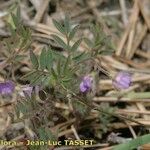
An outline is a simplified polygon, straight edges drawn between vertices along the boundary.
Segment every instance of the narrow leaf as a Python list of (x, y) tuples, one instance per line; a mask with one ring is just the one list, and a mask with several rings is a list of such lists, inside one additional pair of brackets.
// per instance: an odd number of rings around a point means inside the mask
[(64, 66), (63, 70), (64, 74), (66, 74), (68, 66), (70, 62), (70, 54), (67, 58), (65, 63)]
[(89, 54), (85, 52), (81, 52), (81, 53), (73, 58), (73, 60), (74, 60), (79, 63), (80, 62), (82, 62), (90, 58), (90, 55)]
[(63, 35), (65, 32), (64, 27), (58, 22), (54, 19), (53, 18), (53, 23), (59, 32), (60, 31)]
[(24, 79), (29, 80), (30, 76), (34, 76), (32, 75), (36, 74), (36, 71), (32, 71), (22, 76), (21, 79), (22, 81)]
[(84, 38), (84, 42), (86, 43), (88, 47), (92, 48), (94, 45), (94, 43), (90, 40), (88, 38)]
[(46, 65), (48, 70), (50, 71), (53, 65), (53, 54), (51, 49), (50, 48), (47, 52), (47, 56)]
[(114, 52), (114, 50), (110, 50), (112, 49), (108, 50), (105, 50), (99, 51), (99, 54), (102, 55), (112, 55)]
[(18, 21), (16, 16), (12, 13), (11, 12), (10, 22), (9, 22), (12, 28), (15, 29), (17, 28), (17, 25)]
[(70, 32), (70, 25), (69, 16), (67, 15), (66, 14), (64, 22), (65, 30), (67, 34)]
[(76, 26), (72, 29), (72, 30), (69, 35), (69, 40), (72, 40), (74, 37), (79, 27), (79, 25), (78, 25)]
[(21, 19), (21, 14), (20, 7), (17, 7), (17, 10), (16, 15), (18, 19)]
[(44, 87), (47, 86), (49, 86), (50, 79), (50, 75), (46, 75), (48, 76), (45, 76), (42, 83)]
[(59, 58), (57, 65), (57, 73), (60, 77), (61, 73), (61, 60)]
[(36, 56), (33, 52), (34, 51), (30, 50), (30, 58), (34, 68), (37, 69), (38, 69), (39, 65), (38, 60)]
[(25, 55), (18, 55), (14, 58), (15, 60), (16, 61), (21, 61), (27, 56)]
[(52, 130), (47, 130), (46, 132), (49, 140), (56, 141), (57, 137), (50, 131)]
[(46, 67), (46, 61), (47, 53), (45, 48), (43, 49), (42, 50), (40, 57), (40, 67), (43, 71)]
[(64, 82), (69, 82), (73, 79), (71, 78), (65, 78), (61, 80)]
[(48, 141), (47, 135), (44, 128), (42, 127), (38, 129), (39, 137), (40, 135), (40, 140), (46, 141), (47, 139)]
[(38, 85), (42, 82), (43, 78), (43, 74), (41, 73), (40, 73), (32, 80), (31, 81), (31, 85), (33, 86)]
[(132, 150), (139, 147), (139, 146), (143, 146), (142, 145), (150, 143), (150, 134), (148, 134), (143, 136), (137, 137), (137, 138), (125, 143), (118, 145), (113, 147), (112, 150)]
[(76, 51), (80, 45), (82, 41), (82, 39), (78, 39), (80, 40), (77, 40), (74, 44), (71, 49), (72, 51)]
[(14, 25), (10, 24), (12, 23), (7, 23), (8, 26), (11, 33), (11, 36), (14, 37), (16, 36), (15, 28)]
[(54, 69), (52, 67), (51, 70), (52, 76), (53, 76), (56, 81), (57, 79), (57, 75)]
[(66, 43), (65, 45), (65, 43), (61, 38), (56, 35), (52, 35), (52, 36), (57, 43), (63, 48), (66, 50), (70, 49), (69, 48), (67, 45)]

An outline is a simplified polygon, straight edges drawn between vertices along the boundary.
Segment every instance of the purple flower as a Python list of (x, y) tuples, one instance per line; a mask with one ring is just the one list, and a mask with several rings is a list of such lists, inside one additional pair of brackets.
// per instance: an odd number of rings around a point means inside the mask
[(24, 87), (20, 93), (21, 96), (24, 97), (25, 97), (25, 93), (26, 94), (30, 97), (31, 97), (31, 92), (32, 94), (33, 87), (27, 86), (28, 87)]
[(11, 81), (5, 81), (7, 82), (0, 83), (0, 94), (3, 95), (11, 95), (13, 92), (15, 88), (15, 84)]
[(88, 76), (85, 76), (80, 84), (80, 91), (82, 92), (86, 92), (90, 90), (92, 86), (92, 81), (93, 81), (92, 77)]
[(126, 72), (119, 72), (115, 77), (115, 78), (112, 83), (113, 83), (113, 86), (119, 89), (125, 89), (129, 88), (129, 87), (131, 83), (131, 79), (132, 79), (130, 74)]
[[(22, 89), (22, 93), (21, 91), (20, 94), (22, 97), (26, 97), (25, 96), (26, 93), (30, 98), (33, 91), (33, 89), (34, 87), (32, 86), (27, 85), (27, 86)], [(39, 86), (35, 86), (35, 91), (36, 94), (38, 94), (40, 90), (40, 87)]]

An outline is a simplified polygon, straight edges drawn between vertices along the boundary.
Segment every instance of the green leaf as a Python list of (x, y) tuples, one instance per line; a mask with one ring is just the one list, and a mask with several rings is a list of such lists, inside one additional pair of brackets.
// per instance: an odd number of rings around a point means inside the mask
[(68, 66), (71, 60), (70, 56), (70, 54), (67, 58), (65, 63), (64, 66), (63, 70), (64, 74), (65, 75), (68, 69)]
[(32, 85), (33, 87), (33, 85), (37, 85), (37, 84), (42, 82), (43, 80), (43, 76), (44, 76), (43, 72), (36, 71), (32, 71), (22, 77), (22, 79), (29, 80)]
[(10, 54), (11, 52), (12, 47), (9, 41), (4, 41), (4, 42), (6, 46), (6, 49)]
[(55, 80), (57, 80), (57, 74), (53, 68), (51, 68), (51, 72), (53, 77), (54, 77)]
[(42, 127), (38, 129), (38, 133), (39, 133), (40, 140), (45, 141), (49, 140), (45, 131), (44, 127)]
[(82, 41), (82, 39), (80, 39), (76, 41), (73, 45), (71, 49), (71, 51), (76, 51), (80, 45)]
[(27, 56), (25, 55), (18, 55), (15, 57), (15, 61), (21, 61)]
[(102, 50), (98, 52), (100, 53), (98, 54), (103, 55), (112, 55), (114, 51), (115, 50)]
[(73, 79), (71, 78), (63, 78), (62, 81), (65, 82), (69, 82)]
[(51, 49), (50, 48), (47, 52), (47, 56), (46, 65), (48, 70), (50, 71), (53, 65), (53, 54)]
[(10, 24), (12, 23), (7, 23), (9, 29), (11, 33), (11, 36), (14, 37), (16, 36), (15, 28)]
[(47, 86), (49, 86), (50, 80), (50, 75), (48, 75), (43, 78), (43, 82), (42, 83), (44, 87)]
[(74, 37), (79, 27), (79, 25), (78, 25), (76, 26), (72, 29), (72, 30), (69, 35), (69, 40), (72, 40)]
[(57, 22), (54, 18), (53, 21), (52, 19), (53, 23), (58, 30), (59, 31), (63, 34), (65, 33), (65, 29), (64, 28), (61, 24), (62, 23)]
[(46, 65), (47, 61), (46, 63), (47, 57), (47, 52), (45, 48), (43, 49), (42, 50), (40, 57), (40, 67), (43, 71), (46, 67)]
[(57, 133), (58, 135), (57, 131), (58, 132), (57, 130), (55, 134), (53, 133), (52, 132), (52, 131), (48, 129), (49, 130), (46, 130), (47, 135), (49, 140), (56, 141), (57, 139), (57, 135), (58, 137)]
[(31, 71), (29, 72), (20, 78), (23, 79), (29, 80), (30, 76), (34, 76), (32, 75), (36, 74), (36, 71)]
[(59, 77), (61, 74), (61, 60), (59, 58), (57, 65), (57, 73)]
[[(28, 100), (20, 102), (17, 104), (17, 107), (21, 113), (22, 112), (24, 115), (28, 115), (32, 110), (31, 101), (30, 97)], [(27, 95), (27, 94), (26, 93), (26, 95)]]
[(55, 75), (51, 75), (49, 79), (49, 87), (55, 87), (56, 85), (56, 80), (54, 76)]
[(59, 60), (57, 59), (65, 60), (67, 58), (63, 55), (62, 54), (62, 53), (56, 51), (52, 51), (53, 56), (54, 60)]
[(78, 53), (80, 54), (72, 58), (74, 59), (72, 60), (79, 61), (84, 58), (85, 58), (86, 54), (86, 52), (80, 52), (82, 53)]
[(11, 15), (9, 23), (13, 29), (16, 29), (17, 28), (18, 20), (18, 19), (12, 12)]
[(87, 115), (88, 111), (88, 107), (84, 104), (81, 102), (77, 100), (75, 100), (73, 104), (73, 108), (74, 107), (76, 112), (80, 114), (81, 116), (82, 117), (86, 115)]
[(17, 7), (16, 17), (19, 19), (21, 19), (21, 14), (20, 7)]
[(143, 146), (142, 145), (150, 143), (150, 134), (148, 134), (143, 136), (137, 137), (137, 138), (127, 142), (113, 147), (112, 150), (132, 150), (139, 147), (139, 146)]
[(30, 50), (30, 57), (32, 64), (35, 69), (38, 69), (39, 65), (38, 60), (36, 56), (33, 52), (34, 51)]
[(70, 27), (71, 29), (70, 24), (69, 16), (67, 15), (65, 16), (64, 25), (66, 33), (67, 35), (70, 31)]
[(88, 38), (84, 38), (84, 42), (86, 43), (88, 47), (92, 48), (94, 45), (94, 43), (90, 40)]
[(23, 102), (21, 103), (20, 103), (16, 106), (18, 106), (18, 110), (22, 112), (24, 114), (26, 114), (28, 112), (27, 108)]
[(101, 28), (99, 24), (95, 24), (97, 25), (92, 25), (91, 28), (91, 30), (94, 36), (95, 37), (99, 36), (99, 33), (101, 33)]
[(52, 35), (52, 36), (57, 43), (63, 48), (66, 50), (69, 50), (70, 49), (67, 45), (61, 38), (56, 35)]
[(43, 75), (44, 77), (43, 73), (38, 73), (36, 77), (32, 80), (30, 80), (32, 85), (33, 86), (41, 84), (43, 80)]

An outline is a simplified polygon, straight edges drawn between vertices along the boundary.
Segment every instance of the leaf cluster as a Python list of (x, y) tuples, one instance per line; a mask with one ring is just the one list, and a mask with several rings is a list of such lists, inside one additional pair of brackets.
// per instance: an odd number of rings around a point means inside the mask
[[(53, 95), (52, 95), (55, 100), (66, 102), (70, 102), (70, 103), (75, 111), (72, 111), (76, 114), (78, 114), (83, 117), (88, 114), (89, 109), (84, 103), (80, 103), (80, 99), (77, 100), (77, 98), (75, 95), (81, 96), (81, 93), (79, 91), (79, 85), (81, 81), (82, 72), (84, 71), (86, 61), (94, 59), (98, 54), (102, 54), (102, 52), (108, 49), (105, 42), (106, 42), (105, 36), (98, 26), (92, 27), (93, 34), (94, 39), (90, 40), (91, 39), (84, 38), (85, 41), (91, 50), (83, 52), (79, 51), (81, 42), (82, 42), (83, 38), (75, 39), (75, 36), (79, 27), (78, 25), (73, 27), (72, 26), (68, 17), (66, 16), (65, 20), (64, 20), (63, 24), (55, 20), (53, 20), (54, 25), (61, 34), (56, 34), (52, 35), (54, 41), (62, 48), (62, 52), (57, 52), (55, 49), (48, 46), (43, 48), (38, 56), (33, 50), (30, 50), (30, 59), (32, 64), (32, 68), (30, 72), (24, 76), (25, 81), (30, 81), (30, 84), (33, 86), (39, 85), (49, 94), (46, 90), (48, 88), (53, 89)], [(103, 133), (107, 131), (107, 124), (112, 120), (108, 116), (102, 115), (100, 117), (100, 121), (103, 126), (101, 132)], [(32, 107), (26, 108), (26, 105), (30, 106), (31, 104), (22, 103), (19, 107), (21, 107), (17, 110), (21, 110), (25, 115), (25, 112), (30, 112)], [(70, 100), (66, 95), (71, 95)], [(37, 107), (41, 108), (40, 107), (37, 103)], [(43, 135), (45, 138), (47, 135)], [(42, 130), (43, 134), (45, 132)], [(86, 95), (85, 98), (86, 101)], [(34, 101), (33, 100), (28, 101)]]
[(57, 29), (63, 34), (66, 39), (67, 40), (64, 40), (60, 37), (57, 35), (51, 35), (54, 39), (59, 45), (61, 47), (66, 51), (67, 55), (65, 55), (52, 49), (49, 47), (42, 49), (41, 53), (38, 57), (31, 49), (30, 52), (30, 58), (32, 63), (33, 69), (29, 74), (25, 75), (26, 80), (30, 80), (32, 85), (41, 84), (44, 86), (50, 85), (51, 86), (56, 86), (56, 85), (64, 87), (70, 88), (72, 84), (76, 85), (74, 84), (78, 81), (75, 79), (76, 75), (76, 73), (80, 68), (80, 64), (85, 61), (89, 59), (90, 59), (91, 55), (90, 53), (84, 52), (79, 52), (78, 49), (83, 39), (79, 39), (75, 42), (74, 42), (72, 46), (70, 44), (76, 33), (78, 28), (78, 25), (73, 28), (72, 28), (69, 20), (67, 16), (64, 22), (64, 26), (60, 23), (55, 20), (53, 20), (53, 22)]
[(16, 13), (10, 13), (9, 19), (7, 23), (11, 36), (9, 37), (5, 40), (6, 50), (7, 50), (5, 56), (8, 63), (14, 63), (22, 61), (22, 59), (26, 57), (25, 53), (29, 47), (31, 43), (31, 34), (30, 29), (24, 26), (21, 20), (20, 14), (20, 10), (19, 7), (16, 11)]
[(84, 40), (87, 45), (93, 52), (93, 56), (102, 55), (111, 55), (114, 51), (115, 47), (114, 49), (114, 46), (111, 41), (109, 36), (108, 36), (103, 32), (102, 27), (98, 24), (94, 25), (91, 26), (91, 31), (93, 34), (93, 39), (85, 38), (84, 39)]

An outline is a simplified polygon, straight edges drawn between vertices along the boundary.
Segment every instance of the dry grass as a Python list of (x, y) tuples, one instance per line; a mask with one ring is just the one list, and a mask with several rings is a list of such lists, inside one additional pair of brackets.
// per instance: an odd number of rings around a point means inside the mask
[[(122, 70), (132, 72), (133, 76), (133, 84), (129, 89), (120, 93), (113, 88), (111, 84), (111, 80), (102, 78), (99, 82), (99, 87), (97, 96), (93, 99), (93, 103), (97, 106), (101, 105), (101, 103), (108, 103), (114, 106), (121, 102), (125, 103), (124, 108), (119, 108), (115, 110), (115, 114), (136, 118), (135, 120), (138, 121), (146, 127), (150, 127), (150, 113), (149, 109), (150, 103), (150, 36), (149, 32), (150, 30), (150, 0), (135, 0), (129, 1), (123, 0), (119, 0), (114, 3), (107, 0), (89, 0), (84, 3), (82, 0), (73, 0), (75, 1), (67, 0), (58, 1), (46, 0), (23, 0), (20, 5), (22, 17), (25, 21), (25, 25), (31, 27), (33, 31), (32, 36), (33, 38), (32, 47), (35, 53), (39, 53), (45, 44), (49, 44), (56, 47), (52, 41), (51, 34), (55, 33), (60, 35), (52, 24), (52, 18), (59, 20), (63, 19), (66, 12), (69, 12), (73, 23), (80, 23), (81, 27), (78, 36), (82, 34), (91, 37), (88, 26), (91, 21), (99, 22), (103, 27), (104, 31), (111, 36), (113, 42), (116, 47), (115, 55), (111, 56), (102, 56), (101, 59), (103, 68), (112, 73)], [(33, 133), (29, 130), (28, 123), (24, 124), (18, 123), (12, 123), (8, 114), (8, 112), (12, 111), (16, 100), (15, 98), (5, 104), (0, 99), (0, 114), (2, 114), (0, 120), (0, 136), (5, 135), (6, 130), (14, 129), (17, 130), (26, 128), (31, 137)], [(8, 17), (8, 8), (14, 4), (14, 0), (5, 1), (3, 0), (0, 3), (0, 36), (1, 40), (6, 37), (10, 36), (6, 29), (6, 21)], [(75, 118), (73, 118), (66, 122), (61, 122), (55, 126), (52, 130), (59, 128), (60, 130), (59, 137), (72, 135), (79, 140), (78, 129), (74, 126)], [(135, 139), (137, 135), (133, 128), (140, 125), (130, 121), (121, 122), (119, 119), (118, 122), (112, 123), (110, 126), (110, 132), (116, 129), (121, 129), (128, 128)], [(5, 51), (4, 47), (0, 43), (0, 81), (3, 81), (3, 78), (7, 73), (5, 69), (7, 66), (3, 60), (3, 55)], [(15, 71), (19, 70), (24, 74), (30, 69), (29, 57), (16, 67)], [(109, 147), (109, 143), (101, 143), (91, 146), (98, 150), (105, 150), (110, 149)], [(69, 106), (62, 103), (56, 103), (54, 107), (64, 110), (69, 110)], [(85, 120), (97, 118), (97, 112), (92, 111), (90, 116), (86, 117)], [(83, 41), (79, 49), (82, 51), (88, 48)], [(93, 124), (93, 131), (99, 128), (99, 124)], [(19, 135), (14, 140), (22, 139), (25, 135)], [(55, 148), (55, 150), (63, 150), (68, 148), (61, 147), (63, 148)], [(19, 90), (22, 84), (18, 82), (17, 89)], [(149, 144), (144, 147), (149, 149), (150, 149)], [(5, 146), (1, 146), (1, 149)], [(109, 148), (101, 148), (103, 147), (107, 147)], [(14, 76), (15, 81), (17, 80)]]

